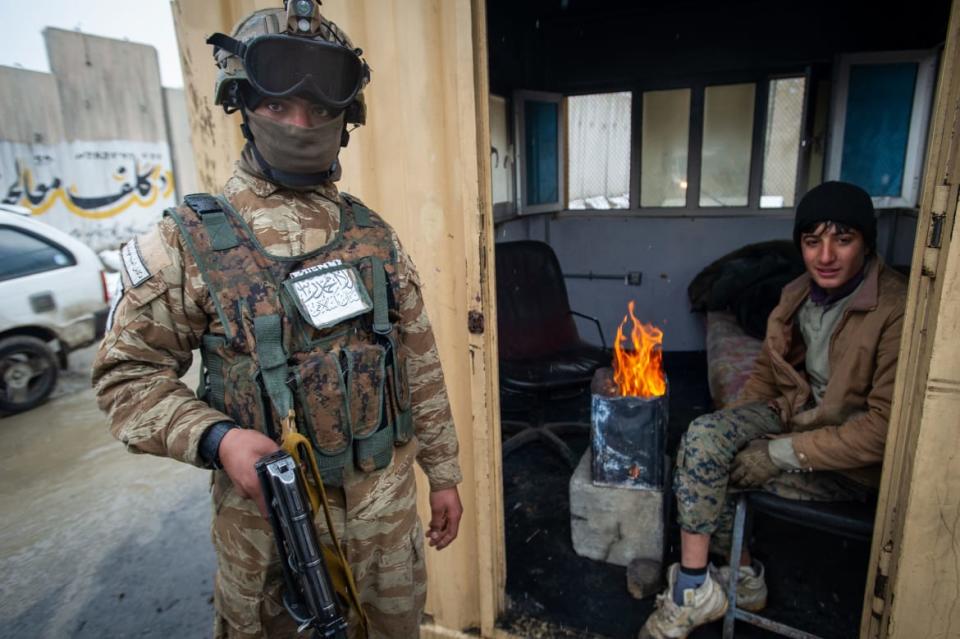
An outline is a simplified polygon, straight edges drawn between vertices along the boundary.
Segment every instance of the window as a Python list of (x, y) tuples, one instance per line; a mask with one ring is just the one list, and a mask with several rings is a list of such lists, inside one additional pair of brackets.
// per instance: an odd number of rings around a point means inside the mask
[(57, 269), (76, 264), (75, 258), (67, 251), (34, 235), (9, 227), (0, 227), (0, 281)]
[(558, 94), (521, 91), (514, 93), (515, 119), (520, 152), (519, 175), (520, 194), (519, 213), (536, 213), (560, 210), (562, 204), (560, 195), (564, 193), (563, 176), (561, 161), (563, 155), (563, 124), (561, 118), (562, 97)]
[(689, 89), (644, 92), (642, 99), (641, 195), (641, 207), (685, 207), (686, 201), (691, 93)]
[(732, 206), (746, 207), (748, 203), (755, 95), (755, 83), (706, 87), (704, 94), (703, 140), (701, 150), (701, 174), (699, 203), (701, 207)]
[[(515, 192), (511, 198), (520, 214), (573, 210), (665, 209), (697, 216), (735, 208), (739, 214), (768, 208), (792, 208), (803, 189), (797, 184), (806, 178), (818, 150), (803, 142), (814, 134), (806, 129), (826, 120), (826, 110), (813, 112), (807, 75), (769, 78), (758, 73), (740, 76), (749, 81), (726, 84), (693, 83), (689, 86), (574, 96), (525, 91), (515, 92), (513, 108), (516, 148)], [(508, 193), (507, 182), (497, 171), (499, 158), (510, 158), (499, 149), (508, 145), (495, 115), (496, 102), (491, 98), (491, 136), (494, 148), (494, 203), (502, 211), (506, 204), (497, 200)], [(817, 182), (822, 171), (816, 166)]]
[(630, 92), (576, 96), (567, 98), (568, 166), (568, 209), (625, 209), (630, 207), (631, 108), (632, 96)]
[(876, 207), (916, 206), (918, 200), (920, 176), (934, 83), (936, 56), (927, 52), (891, 52), (843, 56), (838, 66), (831, 121), (831, 132), (827, 164), (827, 178), (852, 182), (862, 187), (872, 196)]
[(803, 122), (806, 81), (805, 77), (771, 79), (768, 90), (766, 128), (764, 140), (764, 156), (760, 208), (772, 208), (793, 207), (795, 203), (802, 127)]
[(516, 212), (514, 190), (514, 171), (515, 167), (514, 148), (510, 138), (510, 130), (508, 124), (510, 120), (507, 101), (504, 97), (491, 94), (489, 104), (491, 148), (491, 172), (492, 200), (495, 220), (511, 215)]

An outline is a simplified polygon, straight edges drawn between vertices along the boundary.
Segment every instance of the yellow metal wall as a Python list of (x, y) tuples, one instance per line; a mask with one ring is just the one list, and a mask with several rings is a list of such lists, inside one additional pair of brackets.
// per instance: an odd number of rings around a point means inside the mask
[(942, 61), (930, 133), (923, 188), (891, 422), (889, 428), (872, 555), (861, 627), (861, 637), (945, 639), (960, 636), (960, 242), (956, 237), (956, 218), (960, 181), (960, 0), (954, 0)]

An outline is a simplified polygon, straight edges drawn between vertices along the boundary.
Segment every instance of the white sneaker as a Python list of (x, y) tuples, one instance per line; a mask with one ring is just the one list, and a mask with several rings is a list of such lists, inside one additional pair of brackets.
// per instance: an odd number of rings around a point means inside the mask
[(687, 637), (689, 633), (697, 627), (723, 617), (728, 607), (725, 593), (713, 574), (715, 570), (708, 570), (704, 583), (695, 589), (687, 589), (683, 591), (684, 605), (680, 606), (675, 603), (672, 594), (680, 567), (677, 562), (668, 569), (668, 584), (665, 592), (657, 596), (656, 608), (639, 632), (638, 639), (682, 639)]
[[(759, 612), (766, 607), (768, 592), (764, 577), (765, 571), (763, 564), (757, 560), (753, 560), (755, 566), (741, 567), (738, 574), (736, 607), (751, 612)], [(726, 594), (731, 572), (730, 566), (723, 566), (716, 570), (716, 579)]]

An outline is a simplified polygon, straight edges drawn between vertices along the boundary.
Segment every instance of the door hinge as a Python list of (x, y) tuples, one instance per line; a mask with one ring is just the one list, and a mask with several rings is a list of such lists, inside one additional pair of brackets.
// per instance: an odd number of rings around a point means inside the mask
[(485, 329), (485, 324), (483, 312), (472, 310), (468, 314), (468, 331), (473, 334), (483, 334)]
[(938, 270), (939, 254), (942, 243), (944, 226), (946, 221), (946, 211), (950, 187), (946, 185), (939, 185), (934, 188), (933, 204), (931, 208), (931, 221), (927, 244), (924, 250), (922, 266), (922, 275), (932, 279), (936, 277)]
[(871, 612), (875, 619), (881, 619), (885, 610), (888, 582), (889, 584), (889, 566), (893, 551), (893, 542), (888, 540), (881, 549), (878, 559), (873, 591), (873, 599), (871, 607)]

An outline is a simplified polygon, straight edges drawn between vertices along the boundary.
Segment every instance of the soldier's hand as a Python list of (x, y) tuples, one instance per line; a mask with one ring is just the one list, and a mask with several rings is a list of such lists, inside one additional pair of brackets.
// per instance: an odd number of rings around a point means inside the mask
[(730, 479), (735, 486), (743, 488), (759, 488), (782, 472), (774, 463), (769, 453), (769, 439), (757, 439), (752, 441), (736, 455), (731, 468)]
[(219, 447), (219, 456), (221, 464), (233, 483), (236, 491), (243, 497), (254, 500), (265, 519), (268, 515), (258, 476), (255, 469), (255, 463), (262, 457), (279, 449), (278, 445), (268, 437), (256, 430), (241, 428), (233, 428), (224, 435)]
[(460, 500), (457, 487), (435, 491), (430, 493), (431, 518), (426, 536), (429, 540), (429, 545), (441, 550), (447, 546), (457, 537), (460, 520), (463, 512), (463, 508)]

